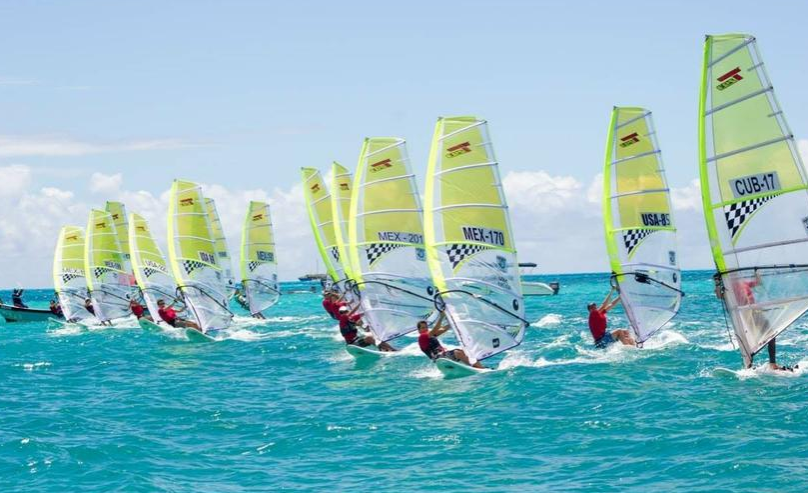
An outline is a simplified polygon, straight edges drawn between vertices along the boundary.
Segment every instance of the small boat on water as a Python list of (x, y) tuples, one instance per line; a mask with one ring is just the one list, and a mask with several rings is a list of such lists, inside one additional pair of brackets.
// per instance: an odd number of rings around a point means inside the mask
[(548, 283), (545, 283), (537, 281), (526, 281), (524, 277), (532, 274), (533, 269), (537, 268), (537, 264), (532, 262), (526, 262), (517, 264), (520, 269), (521, 283), (523, 296), (536, 296), (557, 295), (561, 285), (556, 281)]
[(26, 308), (0, 303), (0, 315), (8, 322), (44, 322), (51, 318), (61, 318), (48, 309)]

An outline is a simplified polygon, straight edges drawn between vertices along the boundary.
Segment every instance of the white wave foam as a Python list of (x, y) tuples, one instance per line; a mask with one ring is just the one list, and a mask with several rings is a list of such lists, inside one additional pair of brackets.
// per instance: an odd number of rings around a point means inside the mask
[(556, 326), (562, 322), (563, 316), (559, 314), (550, 313), (546, 315), (539, 320), (531, 324), (531, 326), (541, 328)]

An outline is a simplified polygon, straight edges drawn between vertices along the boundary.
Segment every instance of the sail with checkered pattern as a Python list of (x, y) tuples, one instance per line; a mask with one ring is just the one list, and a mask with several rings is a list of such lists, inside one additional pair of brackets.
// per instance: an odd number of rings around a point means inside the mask
[(207, 205), (199, 185), (190, 181), (175, 180), (171, 189), (169, 201), (167, 232), (169, 264), (183, 296), (186, 307), (183, 311), (177, 311), (180, 317), (193, 317), (203, 332), (224, 329), (230, 325), (233, 315), (228, 308), (228, 290), (216, 244), (216, 240)]
[(705, 219), (713, 256), (723, 288), (723, 299), (730, 315), (746, 366), (751, 366), (754, 355), (808, 310), (808, 180), (795, 140), (774, 93), (773, 87), (754, 37), (746, 34), (708, 35), (705, 40), (700, 100), (699, 142), (701, 186)]
[(96, 317), (103, 322), (130, 316), (131, 312), (129, 304), (136, 289), (133, 285), (129, 260), (124, 256), (119, 241), (119, 237), (111, 214), (105, 211), (92, 209), (89, 215), (85, 245), (85, 271), (87, 286)]
[(269, 205), (265, 202), (251, 201), (248, 206), (242, 232), (241, 255), (241, 277), (250, 313), (254, 315), (261, 313), (277, 303), (280, 293), (277, 271), (276, 251)]
[(143, 217), (134, 213), (129, 216), (128, 225), (129, 229), (128, 238), (133, 270), (139, 287), (149, 311), (155, 322), (160, 322), (157, 302), (162, 299), (169, 305), (177, 301), (177, 286), (163, 253), (153, 236), (148, 221)]
[(331, 196), (319, 171), (314, 168), (301, 168), (304, 197), (314, 238), (329, 277), (335, 283), (346, 278), (346, 274), (343, 265), (336, 238), (334, 217)]
[(83, 228), (76, 226), (64, 226), (60, 231), (54, 255), (53, 270), (54, 287), (65, 318), (69, 322), (93, 321), (96, 317), (85, 309), (85, 299), (87, 299), (87, 283), (85, 278), (84, 259), (84, 250), (85, 236)]
[(214, 237), (216, 241), (216, 252), (218, 263), (222, 270), (226, 285), (228, 289), (228, 296), (233, 296), (235, 288), (235, 281), (232, 266), (232, 261), (220, 217), (214, 200), (210, 198), (205, 198), (206, 207), (210, 218), (210, 222)]
[(348, 249), (353, 278), (357, 284), (365, 320), (378, 341), (387, 341), (415, 330), (418, 321), (426, 319), (434, 310), (432, 282), (424, 251), (422, 207), (415, 177), (411, 168), (405, 140), (398, 138), (376, 137), (364, 140), (354, 180), (348, 228)]
[(621, 300), (637, 342), (642, 343), (671, 320), (679, 310), (682, 294), (680, 290), (681, 275), (678, 263), (675, 228), (666, 177), (651, 112), (643, 108), (631, 107), (615, 107), (612, 112), (607, 141), (604, 171), (604, 190), (603, 205), (606, 243), (613, 277), (619, 288)]
[(475, 117), (450, 117), (438, 119), (432, 142), (426, 181), (425, 208), (425, 237), (428, 262), (434, 283), (446, 305), (447, 318), (459, 340), (472, 361), (488, 358), (520, 344), (526, 327), (516, 248), (514, 243), (507, 205), (486, 121)]

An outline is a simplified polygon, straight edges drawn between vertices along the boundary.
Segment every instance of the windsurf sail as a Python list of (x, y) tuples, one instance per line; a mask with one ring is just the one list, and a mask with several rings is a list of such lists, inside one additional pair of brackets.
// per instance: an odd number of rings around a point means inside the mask
[(242, 232), (241, 257), (241, 277), (249, 310), (252, 315), (261, 313), (278, 302), (280, 292), (277, 273), (276, 253), (269, 205), (264, 202), (250, 201)]
[(745, 366), (750, 367), (755, 354), (808, 310), (808, 179), (793, 135), (787, 124), (753, 36), (742, 34), (706, 36), (700, 97), (699, 142), (701, 189), (707, 229), (717, 272), (718, 287), (731, 318)]
[(309, 216), (314, 238), (328, 274), (334, 284), (346, 277), (336, 238), (334, 219), (330, 192), (326, 187), (319, 170), (312, 168), (302, 168), (304, 198)]
[(637, 342), (642, 343), (672, 319), (679, 310), (682, 294), (680, 287), (681, 275), (678, 265), (676, 235), (667, 183), (651, 112), (643, 108), (615, 107), (612, 112), (607, 141), (604, 171), (604, 191), (603, 204), (606, 241), (613, 281), (619, 288), (621, 299)]
[(147, 220), (138, 214), (131, 214), (128, 221), (129, 228), (128, 239), (134, 273), (139, 287), (152, 318), (156, 321), (160, 320), (157, 302), (162, 299), (170, 305), (177, 301), (177, 286), (166, 261), (162, 251), (152, 235)]
[(218, 264), (222, 271), (226, 285), (229, 290), (229, 295), (232, 295), (232, 291), (235, 287), (234, 275), (232, 269), (232, 262), (223, 228), (217, 208), (214, 200), (210, 198), (205, 198), (205, 203), (210, 219), (210, 223), (215, 240), (216, 253), (218, 260)]
[(88, 222), (84, 253), (87, 286), (96, 317), (103, 322), (130, 316), (131, 312), (129, 304), (133, 293), (130, 274), (131, 268), (121, 249), (117, 232), (111, 214), (105, 211), (95, 209), (90, 211)]
[(435, 285), (439, 292), (435, 302), (444, 306), (449, 322), (471, 361), (488, 358), (520, 344), (528, 323), (525, 319), (516, 248), (513, 239), (507, 205), (486, 121), (473, 117), (454, 117), (438, 119), (432, 142), (427, 173), (425, 201), (425, 238), (428, 262)]
[(228, 291), (216, 244), (216, 236), (213, 230), (207, 204), (199, 186), (192, 182), (175, 180), (170, 193), (167, 230), (169, 263), (190, 315), (196, 320), (203, 332), (227, 328), (232, 320), (233, 315), (228, 308)]
[(336, 283), (338, 283), (352, 279), (352, 271), (350, 261), (350, 257), (347, 246), (349, 238), (348, 231), (349, 220), (351, 212), (351, 201), (353, 185), (353, 179), (350, 171), (335, 161), (332, 165), (332, 178), (330, 198), (333, 215), (336, 246), (338, 251), (341, 266), (345, 276)]
[(415, 177), (410, 167), (405, 141), (398, 138), (371, 138), (364, 141), (354, 181), (348, 230), (349, 264), (352, 270), (354, 293), (359, 295), (366, 323), (380, 342), (391, 340), (416, 329), (417, 322), (425, 319), (434, 311), (433, 288), (424, 248), (422, 210)]
[(84, 230), (77, 226), (64, 226), (60, 231), (54, 256), (53, 271), (54, 285), (57, 296), (65, 318), (69, 322), (78, 322), (95, 318), (93, 314), (85, 309), (85, 301), (88, 297), (84, 265), (84, 249), (85, 239)]

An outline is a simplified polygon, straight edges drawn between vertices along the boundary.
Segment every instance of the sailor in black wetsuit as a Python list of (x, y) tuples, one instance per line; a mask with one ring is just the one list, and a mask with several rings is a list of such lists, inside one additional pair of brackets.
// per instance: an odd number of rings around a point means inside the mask
[(22, 288), (15, 288), (12, 293), (12, 302), (13, 306), (20, 308), (28, 308), (26, 304), (23, 302), (22, 298), (24, 291)]

